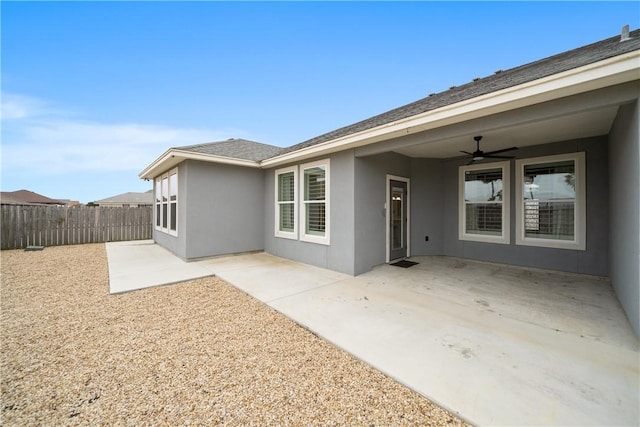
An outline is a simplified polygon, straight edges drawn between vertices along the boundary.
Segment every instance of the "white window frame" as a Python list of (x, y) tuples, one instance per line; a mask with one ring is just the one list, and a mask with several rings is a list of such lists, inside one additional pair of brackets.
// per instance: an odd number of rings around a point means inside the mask
[(392, 260), (390, 259), (391, 245), (391, 181), (397, 181), (406, 183), (406, 193), (405, 195), (407, 203), (406, 247), (407, 251), (407, 257), (411, 257), (411, 201), (410, 178), (387, 174), (386, 177), (386, 195), (385, 210), (386, 232), (385, 230), (386, 238), (386, 249), (385, 262), (388, 263)]
[[(586, 250), (586, 179), (585, 152), (563, 154), (523, 159), (516, 160), (516, 190), (515, 194), (516, 202), (516, 245), (578, 250)], [(527, 165), (559, 162), (560, 161), (574, 161), (575, 169), (574, 235), (574, 240), (563, 240), (525, 237), (524, 198), (523, 190), (524, 186), (524, 169)]]
[[(282, 168), (275, 171), (274, 203), (275, 207), (274, 229), (275, 231), (274, 236), (289, 239), (298, 239), (298, 219), (299, 215), (298, 206), (298, 166), (290, 166), (292, 167)], [(294, 182), (294, 198), (293, 202), (294, 222), (293, 232), (281, 231), (280, 228), (280, 207), (282, 203), (278, 200), (279, 190), (279, 175), (291, 172), (293, 172)]]
[[(330, 159), (325, 159), (300, 165), (299, 170), (300, 181), (299, 189), (300, 193), (299, 200), (299, 210), (300, 225), (299, 230), (300, 240), (302, 241), (326, 245), (330, 245), (330, 163)], [(312, 235), (306, 233), (306, 216), (305, 212), (307, 203), (304, 196), (305, 178), (305, 170), (316, 167), (324, 167), (325, 171), (325, 232), (324, 236)]]
[[(510, 244), (510, 161), (497, 162), (467, 165), (459, 167), (459, 183), (458, 194), (459, 205), (458, 209), (459, 215), (459, 240), (480, 242), (502, 244)], [(501, 235), (497, 236), (473, 234), (466, 232), (466, 213), (465, 190), (465, 172), (489, 169), (498, 169), (502, 169), (503, 192), (502, 209), (502, 226)]]
[[(178, 186), (178, 168), (175, 168), (155, 178), (154, 201), (154, 226), (156, 230), (175, 236), (178, 236), (178, 222), (179, 212), (178, 205), (179, 199)], [(176, 174), (176, 186), (175, 190), (176, 196), (176, 201), (174, 202), (170, 201), (171, 195), (171, 176)], [(176, 230), (171, 230), (171, 204), (176, 203), (176, 211), (175, 218)], [(167, 202), (162, 201), (163, 190), (162, 186), (165, 179), (167, 180)], [(166, 227), (163, 226), (164, 219), (163, 208), (164, 203), (167, 207)], [(156, 197), (159, 185), (160, 187), (160, 203), (157, 202)], [(159, 211), (157, 208), (158, 204), (160, 207)]]

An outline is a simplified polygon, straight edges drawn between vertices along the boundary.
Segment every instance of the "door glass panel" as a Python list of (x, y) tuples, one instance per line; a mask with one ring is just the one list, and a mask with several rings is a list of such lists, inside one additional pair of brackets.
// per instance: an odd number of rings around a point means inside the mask
[(404, 215), (403, 208), (403, 202), (404, 192), (402, 188), (393, 187), (391, 194), (391, 238), (392, 248), (394, 250), (403, 248), (403, 219)]

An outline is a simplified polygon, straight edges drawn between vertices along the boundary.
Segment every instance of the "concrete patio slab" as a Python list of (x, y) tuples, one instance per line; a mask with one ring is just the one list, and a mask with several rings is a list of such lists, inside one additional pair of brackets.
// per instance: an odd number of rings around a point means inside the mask
[[(108, 249), (110, 273), (113, 265), (115, 277), (143, 278), (145, 268), (161, 268), (154, 261), (168, 265), (167, 255), (174, 258), (172, 266), (189, 265), (189, 274), (215, 274), (404, 384), (477, 425), (638, 425), (640, 421), (640, 345), (621, 309), (607, 280), (591, 277), (441, 257), (414, 257), (420, 264), (407, 269), (383, 265), (357, 278), (261, 253), (235, 256), (185, 263), (163, 249), (147, 243), (135, 247), (124, 244)], [(130, 261), (118, 264), (117, 259), (132, 257), (134, 249), (149, 253), (139, 256), (146, 266)], [(127, 267), (135, 274), (127, 275)]]
[(205, 265), (196, 263), (186, 263), (165, 249), (150, 240), (141, 241), (107, 242), (106, 247), (108, 260), (110, 293), (121, 293), (156, 286), (175, 283), (213, 275), (212, 271), (207, 269)]

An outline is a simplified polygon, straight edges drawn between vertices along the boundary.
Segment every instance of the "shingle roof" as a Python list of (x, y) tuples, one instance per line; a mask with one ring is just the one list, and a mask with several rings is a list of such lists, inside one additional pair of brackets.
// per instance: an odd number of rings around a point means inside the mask
[(640, 49), (640, 30), (636, 30), (629, 33), (630, 37), (627, 41), (621, 41), (621, 36), (617, 36), (508, 70), (499, 72), (495, 74), (440, 93), (431, 95), (414, 102), (350, 125), (332, 131), (284, 149), (278, 154), (283, 154), (295, 151), (392, 122), (459, 102), (566, 71)]
[(225, 141), (213, 142), (187, 146), (175, 147), (176, 149), (237, 159), (256, 161), (260, 161), (278, 155), (284, 148), (242, 139), (236, 139), (232, 138)]
[(61, 202), (61, 201), (47, 197), (37, 193), (27, 190), (17, 190), (19, 191), (7, 192), (1, 192), (0, 199), (3, 204), (30, 204), (53, 205), (60, 205), (65, 204)]
[(95, 201), (94, 203), (99, 204), (114, 203), (133, 204), (153, 204), (153, 195), (152, 190), (145, 192), (129, 192), (117, 195), (103, 199)]
[(533, 81), (549, 76), (591, 64), (640, 49), (640, 30), (630, 31), (628, 38), (622, 42), (620, 35), (504, 71), (499, 71), (492, 75), (436, 94), (432, 94), (414, 102), (358, 122), (315, 137), (292, 146), (283, 148), (242, 139), (235, 139), (178, 147), (173, 149), (224, 157), (258, 162), (367, 130), (460, 102)]

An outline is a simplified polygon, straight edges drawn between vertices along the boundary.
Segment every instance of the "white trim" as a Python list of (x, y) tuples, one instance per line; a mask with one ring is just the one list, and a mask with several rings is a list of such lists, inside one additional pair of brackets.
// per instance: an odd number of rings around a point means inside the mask
[(406, 234), (407, 242), (406, 240), (407, 257), (411, 256), (410, 246), (411, 240), (410, 241), (411, 221), (411, 215), (410, 178), (387, 174), (386, 179), (385, 213), (385, 221), (386, 247), (385, 262), (388, 263), (391, 261), (390, 256), (390, 207), (391, 203), (390, 196), (390, 189), (391, 191), (390, 182), (391, 180), (405, 182), (407, 186), (406, 201), (407, 199), (407, 227)]
[[(516, 190), (515, 194), (516, 202), (516, 245), (578, 250), (586, 250), (586, 165), (584, 152), (570, 153), (516, 160)], [(570, 160), (574, 161), (575, 169), (575, 198), (574, 221), (574, 240), (571, 241), (563, 240), (525, 237), (524, 217), (523, 206), (523, 189), (524, 169), (525, 165), (549, 163)], [(602, 209), (606, 209), (606, 206), (601, 206)]]
[(272, 167), (302, 159), (366, 145), (396, 136), (403, 136), (419, 132), (544, 102), (563, 97), (631, 81), (637, 79), (640, 51), (635, 51), (563, 72), (480, 96), (378, 126), (268, 159), (261, 162), (261, 167)]
[[(275, 209), (274, 233), (275, 237), (298, 240), (298, 224), (299, 220), (298, 203), (298, 166), (290, 166), (290, 167), (278, 169), (274, 173), (274, 180), (275, 184), (274, 189), (274, 211)], [(280, 231), (280, 224), (279, 220), (280, 216), (280, 203), (278, 199), (279, 191), (279, 175), (283, 174), (293, 172), (294, 180), (294, 198), (293, 202), (294, 218), (294, 227), (293, 232)]]
[(632, 81), (637, 80), (640, 56), (640, 51), (634, 51), (607, 59), (473, 98), (361, 131), (267, 159), (260, 162), (192, 152), (173, 148), (168, 150), (138, 175), (143, 179), (151, 179), (161, 171), (168, 169), (187, 159), (191, 159), (250, 167), (271, 168), (347, 149), (360, 147), (399, 136), (403, 136), (462, 122), (577, 94)]
[[(484, 163), (459, 167), (458, 182), (458, 222), (459, 240), (501, 244), (510, 244), (510, 161), (502, 161), (500, 162)], [(483, 235), (468, 233), (466, 231), (466, 213), (465, 190), (465, 172), (470, 171), (493, 169), (502, 169), (503, 196), (502, 201), (502, 228), (500, 236)]]
[(194, 160), (248, 167), (260, 168), (260, 163), (256, 161), (240, 159), (216, 155), (194, 152), (172, 148), (170, 148), (146, 168), (137, 176), (142, 179), (150, 179), (155, 176), (159, 170), (166, 170), (175, 166), (185, 160)]
[[(308, 242), (326, 245), (330, 245), (330, 218), (331, 214), (330, 205), (330, 160), (329, 158), (300, 165), (299, 168), (300, 183), (299, 188), (300, 193), (299, 200), (300, 217), (299, 237), (300, 241)], [(304, 194), (304, 171), (316, 167), (324, 167), (325, 171), (325, 235), (321, 236), (306, 234), (306, 219), (305, 210), (306, 204)]]

